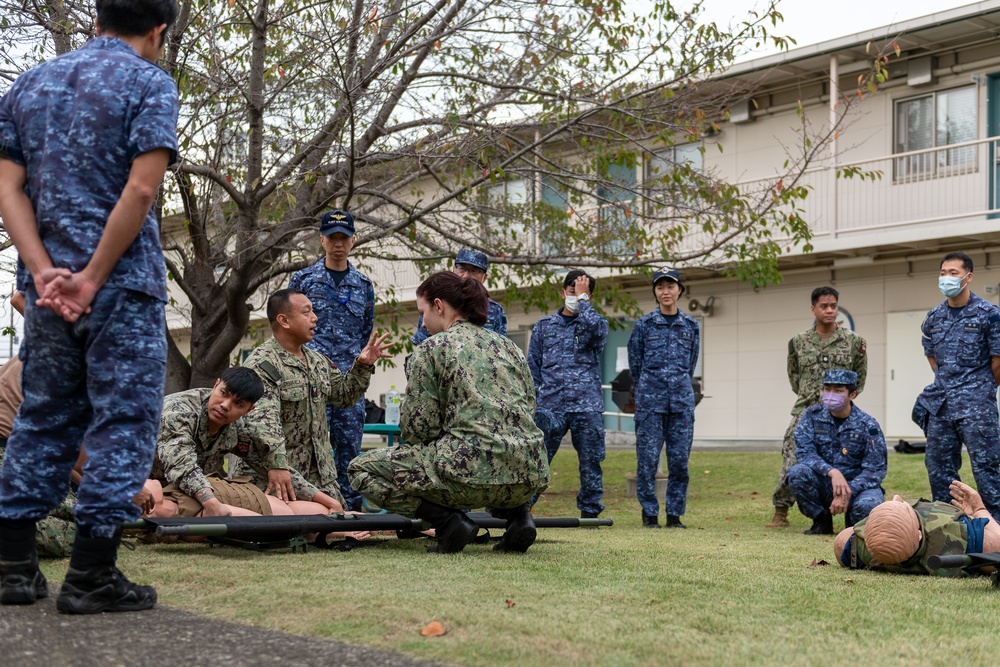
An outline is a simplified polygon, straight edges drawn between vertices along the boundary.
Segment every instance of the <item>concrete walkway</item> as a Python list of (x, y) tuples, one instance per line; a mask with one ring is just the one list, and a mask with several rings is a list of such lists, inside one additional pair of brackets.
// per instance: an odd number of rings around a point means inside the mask
[(306, 638), (263, 629), (207, 619), (188, 612), (160, 606), (145, 612), (75, 616), (59, 614), (55, 607), (56, 586), (50, 583), (50, 597), (30, 606), (0, 606), (0, 664), (12, 667), (149, 667), (191, 664), (221, 667), (434, 667), (435, 663), (416, 660), (396, 652), (355, 646), (340, 642)]

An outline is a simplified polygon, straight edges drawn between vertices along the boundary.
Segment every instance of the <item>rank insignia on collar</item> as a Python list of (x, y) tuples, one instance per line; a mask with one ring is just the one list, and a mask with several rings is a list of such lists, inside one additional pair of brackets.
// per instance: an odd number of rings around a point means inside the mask
[(318, 387), (313, 385), (310, 385), (310, 393), (312, 398), (314, 399), (318, 397)]
[(846, 447), (844, 448), (842, 448), (842, 454), (846, 456), (848, 453), (848, 451)]

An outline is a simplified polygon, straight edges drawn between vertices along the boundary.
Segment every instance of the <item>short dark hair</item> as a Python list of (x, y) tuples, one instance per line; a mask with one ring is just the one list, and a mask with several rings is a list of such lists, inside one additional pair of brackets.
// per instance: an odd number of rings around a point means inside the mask
[(277, 316), (288, 312), (290, 305), (291, 297), (296, 294), (305, 294), (299, 290), (291, 288), (286, 288), (277, 291), (269, 297), (266, 307), (266, 313), (268, 320), (271, 325), (275, 325)]
[(428, 301), (439, 299), (447, 303), (457, 310), (464, 318), (475, 325), (482, 326), (487, 322), (488, 310), (488, 293), (485, 287), (476, 280), (468, 277), (463, 278), (451, 271), (442, 271), (434, 274), (422, 282), (416, 291), (416, 295)]
[(219, 378), (229, 391), (234, 394), (240, 399), (252, 404), (259, 400), (264, 395), (264, 385), (258, 374), (252, 368), (242, 367), (231, 367), (222, 373)]
[(824, 296), (832, 296), (839, 301), (839, 292), (831, 286), (822, 286), (813, 290), (811, 297), (811, 303), (814, 307), (818, 303), (819, 299)]
[(857, 385), (844, 384), (830, 383), (824, 383), (823, 386), (837, 387), (842, 386), (848, 389), (849, 393), (857, 391)]
[(589, 290), (591, 295), (593, 294), (596, 286), (596, 279), (591, 276), (582, 270), (575, 269), (568, 272), (563, 282), (563, 289), (567, 288), (572, 285), (579, 276), (586, 276), (589, 280)]
[(945, 255), (941, 261), (939, 268), (947, 261), (960, 260), (962, 263), (962, 268), (968, 272), (973, 272), (973, 261), (970, 256), (963, 252), (952, 252)]
[(102, 32), (128, 37), (144, 35), (160, 25), (166, 24), (168, 31), (178, 17), (178, 7), (175, 0), (96, 0), (97, 23)]

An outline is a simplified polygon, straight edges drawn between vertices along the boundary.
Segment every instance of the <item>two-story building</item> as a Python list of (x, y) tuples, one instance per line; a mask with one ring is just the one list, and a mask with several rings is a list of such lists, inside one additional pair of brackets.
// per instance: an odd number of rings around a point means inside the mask
[[(809, 296), (814, 287), (829, 284), (840, 290), (844, 323), (868, 340), (869, 381), (858, 403), (882, 423), (888, 439), (920, 437), (909, 417), (914, 398), (933, 377), (920, 345), (920, 325), (927, 310), (943, 300), (937, 288), (938, 260), (949, 250), (967, 251), (976, 263), (973, 290), (996, 304), (1000, 290), (1000, 170), (1000, 0), (990, 0), (738, 64), (726, 76), (752, 85), (754, 98), (733, 108), (730, 119), (706, 143), (721, 144), (722, 151), (679, 146), (669, 158), (695, 161), (697, 167), (752, 188), (754, 181), (779, 174), (786, 157), (785, 146), (795, 146), (799, 104), (811, 122), (820, 126), (842, 111), (836, 100), (857, 90), (858, 75), (870, 68), (873, 46), (895, 41), (901, 51), (888, 62), (889, 78), (852, 110), (823, 164), (811, 169), (803, 179), (811, 190), (803, 209), (815, 236), (811, 253), (795, 248), (781, 259), (782, 284), (758, 290), (700, 269), (682, 269), (688, 289), (680, 306), (699, 319), (702, 327), (702, 356), (697, 370), (705, 396), (696, 413), (695, 441), (779, 441), (794, 399), (786, 377), (787, 341), (811, 324)], [(396, 263), (375, 266), (370, 273), (377, 286), (390, 285), (415, 326), (414, 292), (420, 277), (414, 268)], [(610, 334), (603, 360), (605, 381), (610, 381), (622, 367), (631, 321)], [(508, 308), (509, 335), (526, 350), (532, 325), (543, 313)], [(540, 201), (550, 194), (542, 186), (507, 182), (494, 194), (520, 201)], [(391, 386), (405, 386), (401, 354), (394, 369), (376, 373), (368, 396), (375, 400)], [(629, 184), (639, 183), (660, 167), (654, 158), (614, 176)], [(648, 310), (655, 307), (648, 284), (637, 277), (619, 278)], [(612, 414), (605, 419), (609, 430), (632, 431), (631, 419)], [(846, 168), (876, 175), (874, 179), (837, 177)], [(491, 285), (492, 296), (503, 304), (506, 285)], [(174, 336), (184, 349), (182, 321)], [(608, 391), (607, 410), (616, 412)]]

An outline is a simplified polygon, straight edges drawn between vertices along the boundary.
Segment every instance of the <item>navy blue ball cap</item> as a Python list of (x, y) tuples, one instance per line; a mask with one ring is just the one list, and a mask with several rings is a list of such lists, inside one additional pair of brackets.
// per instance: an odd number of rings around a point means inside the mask
[(486, 254), (466, 248), (462, 248), (457, 254), (455, 260), (455, 264), (466, 264), (480, 269), (485, 272), (488, 271), (489, 264), (488, 259)]
[(828, 385), (842, 385), (856, 388), (858, 379), (857, 373), (853, 371), (844, 369), (828, 369), (825, 373), (823, 384)]
[(684, 286), (679, 273), (675, 268), (665, 267), (655, 271), (652, 278), (652, 284), (655, 286), (658, 281), (662, 279), (666, 279), (676, 283), (682, 287)]
[(329, 236), (335, 233), (342, 233), (348, 236), (355, 236), (355, 225), (353, 215), (345, 211), (339, 210), (333, 210), (327, 212), (322, 216), (320, 230), (321, 234), (325, 236)]

